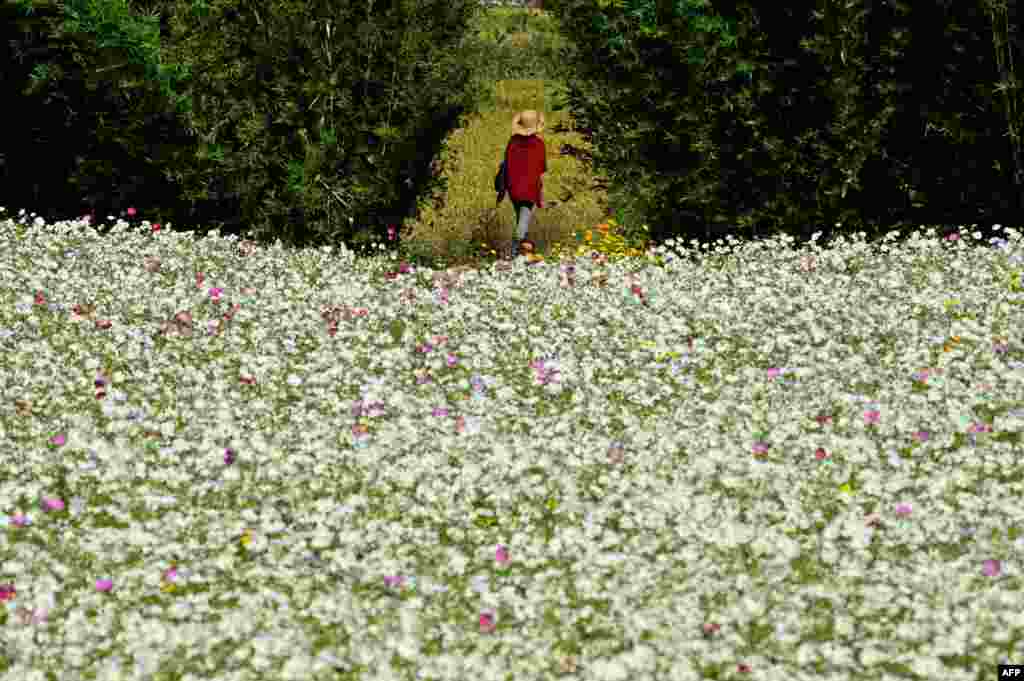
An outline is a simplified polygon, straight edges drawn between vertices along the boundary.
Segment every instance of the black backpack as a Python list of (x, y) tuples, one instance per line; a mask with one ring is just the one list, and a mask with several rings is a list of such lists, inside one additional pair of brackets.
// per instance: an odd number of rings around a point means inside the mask
[(505, 159), (501, 163), (494, 181), (494, 187), (498, 196), (497, 200), (500, 204), (504, 197), (509, 185), (507, 160), (510, 143), (506, 148)]

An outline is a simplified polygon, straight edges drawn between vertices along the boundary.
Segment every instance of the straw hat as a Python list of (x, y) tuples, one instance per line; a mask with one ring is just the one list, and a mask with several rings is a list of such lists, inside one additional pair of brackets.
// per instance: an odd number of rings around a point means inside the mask
[(544, 127), (544, 118), (542, 113), (532, 110), (526, 110), (518, 113), (514, 118), (512, 124), (513, 134), (528, 136), (542, 131)]

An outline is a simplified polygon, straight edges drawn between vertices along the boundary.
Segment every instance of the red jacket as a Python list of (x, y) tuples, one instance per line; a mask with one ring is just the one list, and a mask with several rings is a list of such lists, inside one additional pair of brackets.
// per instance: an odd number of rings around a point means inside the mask
[(508, 146), (508, 195), (514, 201), (532, 201), (535, 205), (540, 203), (542, 198), (541, 185), (541, 175), (546, 172), (546, 149), (543, 141), (537, 134), (529, 136), (513, 135)]

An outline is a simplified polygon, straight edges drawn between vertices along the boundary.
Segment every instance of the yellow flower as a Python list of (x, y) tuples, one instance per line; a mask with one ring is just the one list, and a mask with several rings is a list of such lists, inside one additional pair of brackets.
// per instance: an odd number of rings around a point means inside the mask
[(244, 548), (252, 542), (252, 529), (246, 529), (240, 538), (240, 542)]
[(160, 588), (162, 592), (167, 593), (171, 593), (175, 590), (176, 586), (173, 582), (163, 582)]

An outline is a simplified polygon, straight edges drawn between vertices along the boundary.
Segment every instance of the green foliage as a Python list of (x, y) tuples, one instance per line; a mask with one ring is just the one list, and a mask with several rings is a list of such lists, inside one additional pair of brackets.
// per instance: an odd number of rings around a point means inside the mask
[[(56, 27), (53, 37), (60, 38), (64, 36), (89, 37), (95, 51), (95, 65), (82, 71), (91, 90), (104, 86), (114, 74), (99, 77), (102, 72), (119, 71), (122, 76), (136, 76), (120, 87), (134, 87), (146, 81), (156, 81), (160, 91), (179, 112), (188, 111), (189, 99), (174, 92), (188, 76), (187, 70), (161, 64), (159, 57), (159, 32), (154, 18), (137, 16), (124, 2), (88, 0), (68, 0), (60, 4), (63, 14), (61, 23), (51, 22), (50, 27)], [(33, 69), (30, 86), (24, 94), (36, 93), (61, 75), (60, 69), (52, 72), (48, 63), (37, 63)], [(39, 9), (55, 6), (46, 0), (8, 0), (25, 17), (31, 17)]]
[[(863, 229), (875, 238), (908, 214), (899, 204), (907, 169), (913, 169), (915, 189), (922, 173), (909, 160), (927, 156), (927, 148), (914, 144), (914, 155), (899, 153), (899, 166), (886, 146), (891, 142), (918, 142), (920, 112), (899, 106), (911, 81), (933, 64), (938, 43), (961, 23), (969, 7), (945, 14), (943, 22), (934, 22), (934, 12), (916, 11), (911, 31), (895, 18), (909, 7), (830, 5), (822, 10), (815, 1), (753, 9), (749, 3), (714, 3), (723, 16), (711, 15), (709, 3), (691, 3), (687, 25), (678, 14), (688, 3), (629, 0), (600, 0), (595, 4), (562, 0), (552, 7), (569, 38), (588, 49), (577, 52), (568, 106), (579, 122), (593, 132), (595, 166), (612, 176), (611, 203), (646, 219), (656, 243), (675, 235), (706, 242), (724, 232), (738, 231), (740, 237), (766, 236), (784, 230), (802, 242), (818, 230), (826, 234)], [(965, 121), (994, 74), (977, 67), (968, 74), (940, 79), (946, 90), (926, 89), (913, 100), (934, 102), (943, 122)], [(972, 188), (959, 168), (976, 168), (982, 153), (968, 154), (971, 144), (994, 136), (964, 133), (957, 141), (958, 153), (930, 163), (931, 170), (961, 175), (956, 183), (946, 181), (947, 211), (956, 204), (947, 187), (956, 184), (962, 201)], [(942, 94), (954, 84), (973, 93), (956, 100)], [(992, 127), (990, 114), (975, 130)], [(1006, 194), (989, 193), (1000, 202), (1007, 204)], [(965, 53), (979, 56), (978, 47)]]
[[(364, 227), (382, 228), (382, 220), (406, 195), (402, 193), (433, 159), (424, 141), (453, 129), (478, 98), (482, 85), (460, 58), (472, 49), (463, 41), (474, 3), (409, 2), (373, 9), (309, 1), (284, 0), (260, 7), (241, 6), (234, 0), (214, 0), (195, 18), (192, 3), (179, 1), (170, 22), (172, 37), (164, 55), (168, 61), (187, 65), (194, 77), (188, 88), (197, 104), (186, 120), (197, 133), (198, 147), (194, 161), (169, 169), (170, 176), (184, 186), (189, 200), (203, 200), (213, 179), (220, 178), (242, 199), (241, 218), (257, 240), (278, 238), (297, 246), (339, 242)], [(441, 178), (428, 178), (414, 187), (419, 195), (444, 184)]]
[[(720, 181), (713, 167), (706, 163), (711, 124), (706, 119), (707, 100), (702, 83), (728, 82), (737, 78), (748, 84), (752, 79), (753, 62), (739, 58), (735, 47), (746, 40), (748, 29), (739, 21), (704, 11), (704, 2), (599, 2), (600, 10), (583, 2), (558, 2), (553, 9), (569, 38), (576, 44), (588, 46), (574, 58), (575, 77), (570, 81), (568, 99), (574, 117), (593, 134), (594, 164), (613, 178), (611, 184), (618, 188), (610, 202), (628, 212), (648, 215), (655, 240), (664, 241), (673, 222), (658, 219), (664, 212), (678, 222), (679, 196), (709, 204)], [(658, 210), (653, 204), (673, 198), (672, 210)], [(680, 193), (679, 186), (688, 180), (698, 185)], [(705, 215), (693, 213), (703, 225)], [(671, 231), (682, 231), (677, 223)]]
[[(887, 176), (895, 179), (889, 193), (898, 195), (899, 208), (894, 217), (907, 226), (925, 223), (963, 224), (1000, 222), (1012, 224), (1022, 209), (1020, 186), (1015, 184), (1018, 153), (1006, 128), (1017, 116), (1001, 112), (999, 92), (1013, 78), (1000, 59), (998, 14), (978, 10), (979, 3), (987, 10), (989, 2), (975, 3), (941, 3), (938, 10), (876, 8), (878, 21), (910, 38), (906, 52), (894, 66), (893, 84), (899, 89), (899, 102), (910, 98), (927, 104), (910, 110), (898, 109), (886, 131), (884, 159), (875, 159), (864, 179), (876, 197)], [(885, 82), (891, 80), (887, 73), (871, 71), (871, 80)]]
[[(187, 142), (184, 133), (176, 125), (174, 111), (188, 110), (189, 101), (173, 93), (188, 72), (160, 64), (158, 32), (151, 19), (139, 17), (121, 3), (76, 1), (61, 4), (37, 0), (8, 0), (0, 8), (5, 69), (1, 83), (4, 102), (17, 102), (9, 110), (8, 126), (20, 132), (5, 144), (6, 177), (2, 183), (4, 204), (25, 199), (29, 186), (35, 206), (19, 206), (50, 217), (68, 218), (55, 210), (77, 210), (83, 202), (102, 210), (116, 210), (122, 195), (148, 191), (155, 197), (174, 195), (161, 180), (159, 164), (166, 152)], [(23, 174), (24, 168), (33, 168), (31, 178)]]

